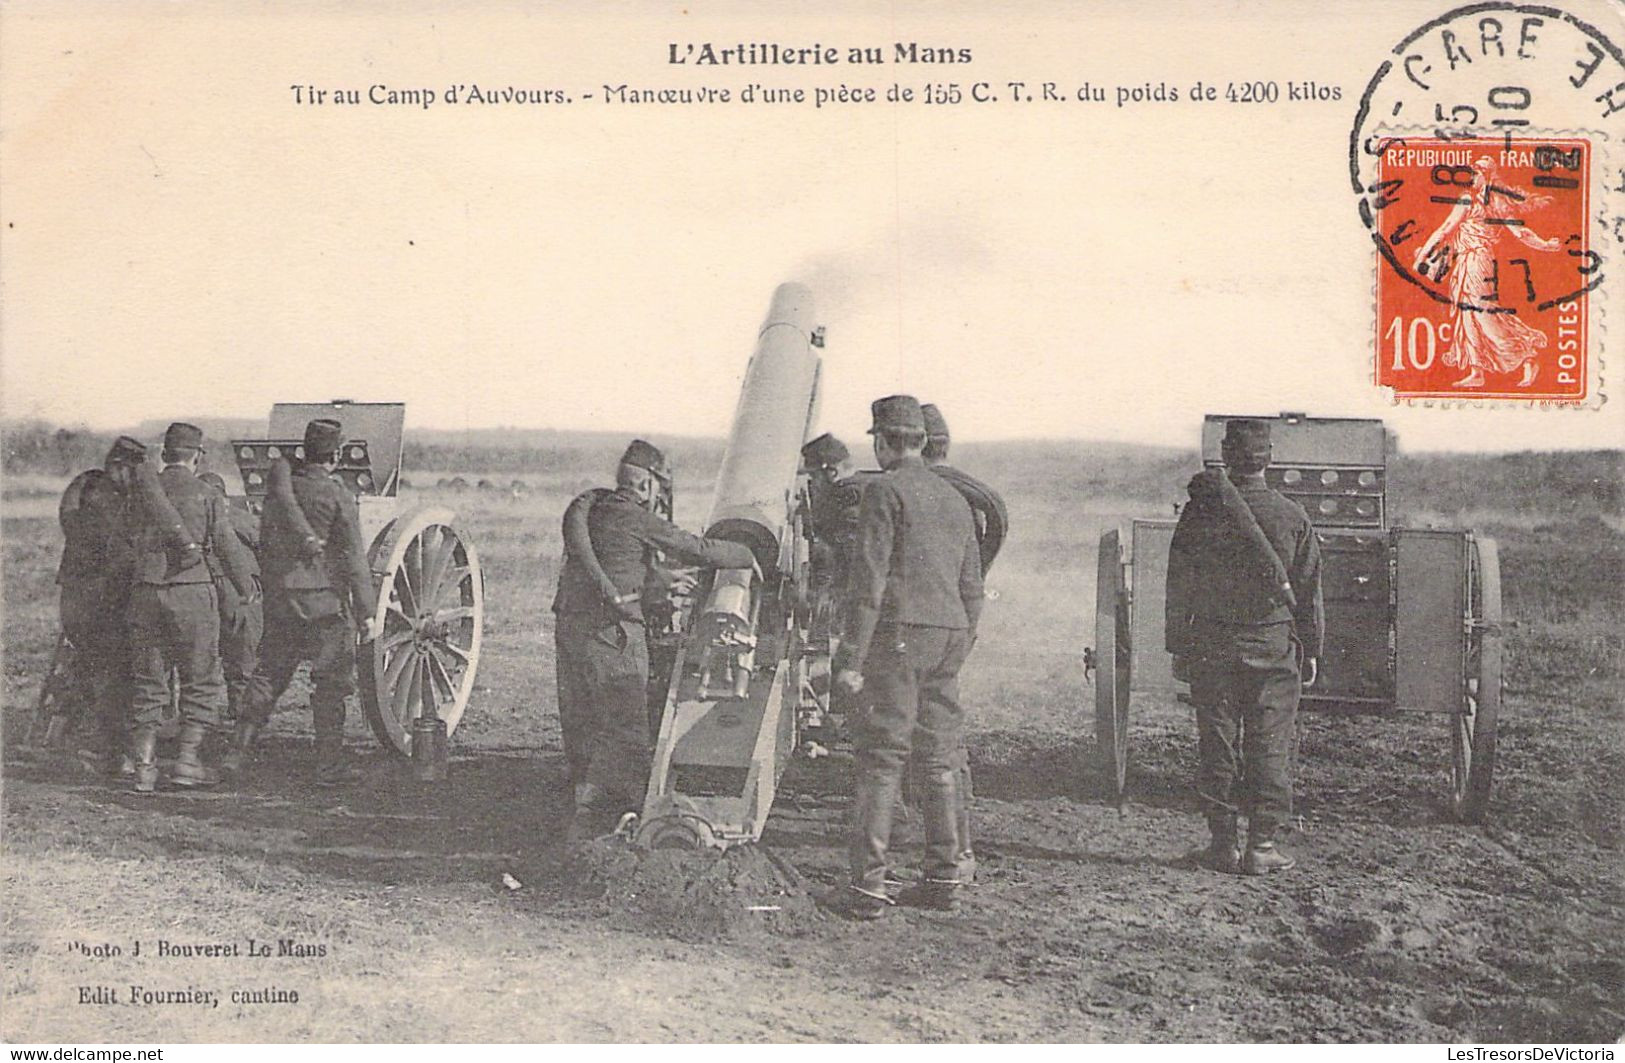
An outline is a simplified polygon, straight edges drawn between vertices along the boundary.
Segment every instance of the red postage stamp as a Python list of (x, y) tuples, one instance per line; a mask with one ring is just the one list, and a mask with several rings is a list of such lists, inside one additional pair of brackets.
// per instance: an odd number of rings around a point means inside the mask
[(1588, 298), (1601, 279), (1600, 258), (1590, 248), (1588, 229), (1592, 144), (1583, 138), (1394, 138), (1381, 149), (1374, 205), (1378, 210), (1376, 381), (1400, 398), (1454, 398), (1584, 402), (1591, 378)]

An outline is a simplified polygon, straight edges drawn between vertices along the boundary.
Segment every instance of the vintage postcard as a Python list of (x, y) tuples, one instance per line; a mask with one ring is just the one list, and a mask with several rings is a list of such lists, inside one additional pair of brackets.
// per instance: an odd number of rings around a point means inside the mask
[(23, 1046), (485, 1042), (1308, 1042), (1610, 1044), (1625, 1033), (1625, 873), (1619, 801), (1625, 570), (1625, 12), (1615, 1), (890, 4), (294, 3), (15, 0), (0, 7), (0, 371), (4, 697), (0, 1040)]

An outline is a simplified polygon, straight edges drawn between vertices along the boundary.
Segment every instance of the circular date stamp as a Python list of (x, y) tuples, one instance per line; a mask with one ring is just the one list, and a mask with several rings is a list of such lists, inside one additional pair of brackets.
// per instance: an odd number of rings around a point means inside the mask
[(1405, 36), (1378, 67), (1361, 97), (1349, 141), (1349, 170), (1359, 216), (1375, 246), (1375, 381), (1401, 399), (1505, 400), (1581, 406), (1600, 401), (1604, 307), (1625, 263), (1625, 168), (1618, 151), (1625, 138), (1625, 54), (1594, 25), (1570, 12), (1542, 4), (1480, 3), (1448, 11)]

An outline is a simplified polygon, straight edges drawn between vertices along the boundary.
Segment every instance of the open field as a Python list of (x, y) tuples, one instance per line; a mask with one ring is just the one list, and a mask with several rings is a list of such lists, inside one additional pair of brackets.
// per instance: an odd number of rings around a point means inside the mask
[[(1183, 451), (1026, 444), (963, 446), (958, 463), (1006, 491), (1015, 524), (963, 690), (972, 718), (980, 879), (957, 918), (898, 910), (880, 926), (858, 926), (814, 912), (803, 897), (739, 894), (735, 916), (709, 928), (661, 920), (659, 903), (587, 895), (565, 870), (558, 835), (568, 808), (554, 706), (551, 601), (562, 507), (614, 460), (604, 442), (529, 473), (507, 463), (408, 468), (404, 507), (435, 500), (456, 507), (483, 557), (488, 595), (486, 646), (474, 702), (454, 738), (451, 782), (425, 791), (382, 753), (369, 759), (367, 785), (325, 794), (309, 787), (308, 713), (297, 685), (240, 791), (144, 798), (6, 745), (0, 1036), (10, 1041), (181, 1040), (1615, 1040), (1625, 1032), (1625, 883), (1621, 667), (1625, 579), (1618, 454), (1399, 458), (1391, 479), (1400, 520), (1471, 525), (1500, 540), (1511, 637), (1498, 778), (1486, 827), (1460, 827), (1445, 815), (1449, 739), (1436, 719), (1302, 719), (1294, 873), (1258, 881), (1193, 870), (1184, 856), (1206, 839), (1188, 784), (1196, 753), (1188, 708), (1149, 701), (1136, 705), (1129, 799), (1121, 810), (1102, 798), (1081, 649), (1092, 642), (1096, 537), (1102, 528), (1133, 516), (1167, 516), (1194, 458)], [(56, 477), (8, 477), (3, 530), (5, 734), (15, 740), (25, 725), (55, 634)], [(842, 880), (845, 765), (833, 758), (794, 767), (764, 842), (816, 891)], [(297, 991), (297, 1005), (80, 1005), (81, 986), (118, 988)], [(153, 957), (157, 943), (252, 940), (322, 945), (319, 957)], [(716, 451), (697, 445), (680, 467), (679, 519), (697, 524)], [(527, 482), (526, 492), (435, 489), (449, 477)], [(357, 709), (348, 725), (355, 750), (376, 748)], [(70, 948), (114, 943), (123, 954), (97, 959)]]

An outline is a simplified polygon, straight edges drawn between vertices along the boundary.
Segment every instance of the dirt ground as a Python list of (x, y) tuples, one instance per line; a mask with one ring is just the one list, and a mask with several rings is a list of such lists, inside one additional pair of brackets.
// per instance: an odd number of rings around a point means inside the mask
[[(1009, 470), (1012, 510), (1023, 519), (993, 582), (1000, 591), (967, 672), (980, 876), (957, 916), (897, 910), (877, 926), (830, 917), (814, 902), (842, 881), (849, 763), (836, 756), (793, 766), (760, 848), (719, 858), (663, 853), (640, 857), (607, 842), (572, 858), (561, 845), (567, 798), (553, 706), (550, 628), (542, 615), (555, 573), (557, 514), (574, 483), (520, 497), (456, 499), (484, 555), (490, 604), (477, 700), (455, 738), (450, 781), (424, 788), (387, 754), (369, 754), (364, 784), (330, 793), (311, 788), (308, 713), (296, 689), (240, 790), (141, 797), (6, 742), (2, 1034), (9, 1041), (184, 1040), (1615, 1041), (1625, 1028), (1625, 878), (1621, 868), (1620, 531), (1602, 520), (1555, 528), (1509, 513), (1500, 526), (1511, 613), (1519, 618), (1492, 813), (1483, 829), (1451, 823), (1445, 809), (1448, 738), (1440, 721), (1307, 716), (1301, 721), (1297, 828), (1287, 840), (1300, 869), (1264, 880), (1218, 875), (1188, 862), (1205, 837), (1189, 787), (1195, 740), (1187, 707), (1144, 697), (1136, 703), (1128, 800), (1109, 802), (1096, 761), (1080, 649), (1091, 641), (1095, 535), (1119, 516), (1165, 511), (1140, 500), (1070, 502)], [(57, 535), (49, 508), (9, 504), (4, 525), (6, 735), (20, 735), (50, 648)], [(158, 943), (248, 942), (292, 941), (294, 956), (158, 956)], [(219, 1005), (125, 1003), (135, 987), (220, 993)], [(233, 1004), (231, 992), (298, 992), (297, 1004)], [(905, 823), (897, 850), (903, 874), (920, 857), (917, 831)], [(352, 749), (374, 748), (362, 722), (351, 720)], [(1561, 591), (1581, 563), (1592, 590)], [(79, 1003), (112, 986), (119, 1004)]]

